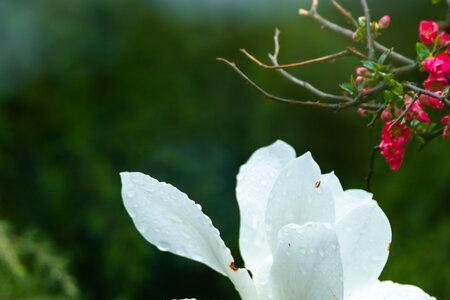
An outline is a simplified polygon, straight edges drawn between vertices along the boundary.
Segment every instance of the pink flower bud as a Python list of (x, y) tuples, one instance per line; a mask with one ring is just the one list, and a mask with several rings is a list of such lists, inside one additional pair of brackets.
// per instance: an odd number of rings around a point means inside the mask
[(390, 26), (391, 18), (389, 15), (386, 15), (382, 17), (378, 22), (379, 28), (382, 29), (386, 29)]
[(444, 115), (446, 116), (442, 117), (441, 122), (442, 124), (446, 125), (450, 125), (450, 115)]
[(393, 117), (390, 107), (386, 107), (388, 108), (385, 108), (382, 112), (380, 116), (381, 120), (386, 121), (388, 121), (392, 119)]
[(366, 112), (363, 108), (359, 107), (357, 110), (357, 112), (361, 117), (365, 117)]
[(369, 74), (370, 73), (368, 69), (364, 67), (357, 67), (355, 71), (357, 75), (361, 76), (365, 76)]
[(356, 41), (357, 37), (357, 33), (355, 32), (353, 32), (352, 35), (352, 40)]
[(364, 82), (365, 78), (364, 80), (364, 77), (360, 76), (357, 76), (355, 80), (355, 84), (358, 85)]
[(365, 88), (363, 88), (362, 91), (363, 94), (368, 94), (371, 90), (371, 88), (367, 87)]
[(442, 134), (443, 138), (448, 138), (450, 135), (449, 127), (448, 125), (444, 127), (443, 132)]

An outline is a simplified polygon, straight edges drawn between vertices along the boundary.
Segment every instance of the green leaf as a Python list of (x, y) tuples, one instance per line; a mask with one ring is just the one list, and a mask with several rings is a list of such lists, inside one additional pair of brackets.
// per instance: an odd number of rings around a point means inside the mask
[(432, 0), (432, 4), (436, 4), (441, 2), (441, 0)]
[(383, 93), (383, 98), (387, 103), (392, 101), (396, 99), (396, 96), (393, 92), (389, 90), (385, 90)]
[(340, 88), (347, 92), (351, 95), (355, 94), (354, 93), (353, 87), (351, 83), (343, 83), (338, 86), (342, 87)]
[(430, 56), (431, 54), (431, 53), (427, 46), (422, 43), (418, 42), (416, 44), (416, 49), (417, 55), (420, 61), (424, 60)]
[(377, 71), (377, 67), (375, 63), (373, 61), (365, 60), (360, 62), (362, 63), (362, 65), (368, 69), (375, 72)]
[(379, 57), (378, 61), (378, 65), (379, 64), (383, 65), (385, 62), (388, 56), (391, 54), (392, 50), (393, 49), (390, 49), (386, 51)]

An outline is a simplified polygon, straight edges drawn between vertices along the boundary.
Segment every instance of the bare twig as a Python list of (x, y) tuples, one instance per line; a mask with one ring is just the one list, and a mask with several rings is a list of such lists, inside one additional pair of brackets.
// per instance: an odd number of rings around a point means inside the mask
[(386, 107), (386, 105), (381, 105), (376, 111), (371, 120), (367, 125), (367, 127), (372, 127), (380, 116), (382, 112)]
[(416, 62), (414, 63), (400, 67), (392, 69), (392, 73), (397, 75), (409, 72), (417, 69), (418, 67), (418, 63)]
[(348, 50), (346, 50), (335, 53), (317, 58), (299, 62), (279, 65), (268, 65), (263, 63), (247, 51), (244, 49), (239, 50), (251, 60), (260, 66), (267, 69), (282, 69), (302, 66), (305, 65), (321, 62), (328, 61), (347, 56), (354, 54)]
[(367, 191), (371, 192), (371, 181), (373, 176), (374, 170), (374, 166), (377, 152), (381, 149), (377, 146), (376, 146), (372, 149), (369, 166), (369, 170), (368, 174), (366, 178), (366, 187)]
[[(331, 94), (322, 91), (315, 87), (311, 84), (292, 75), (283, 69), (276, 70), (283, 76), (287, 79), (295, 84), (300, 86), (306, 89), (312, 93), (324, 99), (334, 100), (342, 102), (342, 101), (349, 102), (354, 100), (349, 97)], [(269, 57), (272, 62), (273, 66), (279, 66), (278, 61), (278, 56), (280, 52), (280, 48), (279, 39), (280, 32), (277, 28), (274, 35), (274, 53), (269, 55)]]
[(407, 114), (413, 105), (417, 100), (417, 99), (415, 96), (409, 104), (395, 120), (390, 125), (388, 130), (389, 130), (404, 118)]
[[(300, 9), (298, 13), (302, 16), (306, 16), (310, 17), (315, 20), (326, 28), (327, 28), (335, 32), (352, 39), (353, 31), (338, 25), (324, 18), (319, 14), (315, 11), (310, 10)], [(407, 64), (411, 64), (415, 63), (415, 61), (392, 50), (391, 57), (399, 62)], [(389, 50), (388, 48), (377, 42), (374, 42), (374, 47), (381, 52), (385, 52)]]
[[(300, 86), (322, 98), (331, 100), (344, 101), (348, 102), (353, 101), (353, 99), (349, 97), (331, 94), (322, 91), (318, 89), (309, 83), (298, 78), (289, 73), (283, 69), (278, 69), (277, 71), (283, 76), (287, 79), (295, 84)], [(274, 65), (278, 65), (277, 60), (277, 58), (273, 55), (269, 55), (269, 57), (272, 61)]]
[(335, 110), (339, 108), (339, 105), (335, 103), (326, 103), (318, 101), (306, 101), (302, 100), (285, 98), (273, 95), (265, 90), (259, 86), (254, 82), (244, 73), (238, 68), (234, 62), (231, 62), (223, 58), (217, 58), (217, 60), (223, 62), (230, 67), (244, 79), (252, 86), (261, 93), (267, 98), (275, 101), (290, 104), (307, 106), (324, 108), (331, 109)]
[(350, 12), (343, 7), (335, 0), (331, 0), (332, 3), (337, 10), (346, 18), (347, 18), (350, 23), (352, 23), (355, 28), (359, 27), (358, 26), (358, 23)]
[(355, 48), (353, 47), (347, 47), (347, 50), (351, 52), (354, 55), (363, 59), (367, 59), (368, 57), (364, 54), (360, 52)]
[[(351, 101), (346, 103), (342, 103), (339, 107), (339, 109), (344, 109), (350, 107), (357, 106), (364, 103), (368, 98), (371, 94), (374, 94), (382, 90), (386, 85), (386, 81), (385, 83), (384, 81), (379, 83), (379, 84), (372, 88), (367, 92), (361, 92)], [(381, 104), (378, 105), (374, 106), (373, 106), (375, 110), (379, 108)]]
[(374, 41), (371, 28), (371, 19), (370, 10), (368, 5), (367, 0), (361, 0), (361, 4), (363, 7), (364, 12), (365, 16), (366, 28), (366, 35), (368, 52), (368, 56), (370, 60), (373, 60), (375, 57)]
[(437, 129), (434, 131), (426, 134), (422, 134), (421, 136), (424, 140), (424, 143), (419, 147), (418, 151), (422, 151), (429, 142), (434, 139), (438, 137), (442, 136), (442, 135), (444, 128), (444, 127)]

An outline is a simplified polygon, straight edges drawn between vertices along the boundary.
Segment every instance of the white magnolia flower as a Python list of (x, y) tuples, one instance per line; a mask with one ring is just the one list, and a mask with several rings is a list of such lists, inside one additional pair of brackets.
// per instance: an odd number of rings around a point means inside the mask
[(188, 196), (169, 184), (162, 182), (140, 173), (121, 173), (123, 198), (125, 206), (140, 233), (151, 243), (160, 249), (204, 263), (216, 271), (228, 277), (244, 300), (334, 300), (434, 300), (417, 287), (377, 281), (388, 257), (391, 240), (391, 228), (387, 218), (370, 193), (362, 190), (343, 190), (335, 173), (323, 174), (309, 152), (297, 158), (294, 149), (283, 141), (278, 141), (271, 145), (257, 150), (241, 168), (237, 177), (236, 194), (240, 209), (240, 248), (246, 269), (235, 267), (233, 258), (210, 219)]

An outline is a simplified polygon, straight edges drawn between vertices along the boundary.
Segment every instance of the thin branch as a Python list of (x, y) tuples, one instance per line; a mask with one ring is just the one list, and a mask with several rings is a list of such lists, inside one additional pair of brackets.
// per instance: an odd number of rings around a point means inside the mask
[(414, 63), (400, 67), (392, 69), (392, 73), (397, 75), (409, 72), (417, 69), (418, 65), (418, 63), (416, 62)]
[[(350, 107), (357, 106), (360, 104), (364, 103), (364, 101), (367, 101), (368, 97), (369, 96), (382, 90), (386, 86), (386, 82), (382, 81), (384, 82), (381, 82), (377, 85), (369, 90), (369, 91), (364, 93), (360, 92), (352, 101), (345, 103), (340, 104), (339, 109), (344, 109)], [(375, 106), (374, 105), (375, 109), (379, 109), (379, 105)]]
[(424, 140), (424, 143), (419, 147), (418, 151), (422, 151), (429, 142), (434, 139), (438, 137), (442, 136), (442, 135), (444, 128), (444, 127), (437, 129), (434, 131), (430, 133), (426, 134), (422, 134), (421, 136)]
[(361, 4), (363, 7), (364, 12), (365, 16), (366, 26), (366, 35), (368, 51), (368, 56), (370, 60), (373, 60), (375, 57), (374, 40), (372, 35), (371, 24), (371, 19), (370, 10), (368, 5), (367, 0), (361, 0)]
[(372, 149), (371, 158), (370, 156), (369, 170), (368, 174), (366, 178), (366, 190), (370, 192), (371, 190), (371, 181), (373, 177), (374, 170), (374, 166), (377, 152), (381, 149), (377, 146), (376, 146)]
[[(283, 76), (287, 79), (295, 84), (300, 86), (322, 98), (331, 100), (344, 101), (348, 102), (353, 101), (353, 99), (349, 97), (331, 94), (322, 91), (318, 89), (309, 83), (298, 78), (289, 73), (283, 69), (278, 69), (277, 71)], [(278, 65), (277, 58), (273, 55), (269, 54), (269, 57), (272, 61), (274, 65)]]
[(276, 57), (278, 57), (280, 51), (279, 38), (280, 33), (281, 33), (279, 29), (277, 28), (276, 27), (275, 33), (273, 38), (274, 40), (274, 54), (272, 54)]
[(367, 127), (372, 127), (380, 116), (382, 112), (386, 107), (386, 105), (381, 105), (376, 111), (371, 120), (367, 125)]
[(274, 101), (279, 102), (290, 104), (307, 106), (325, 108), (334, 110), (338, 109), (339, 105), (335, 103), (325, 103), (318, 101), (305, 101), (296, 99), (292, 99), (276, 96), (268, 92), (259, 86), (254, 82), (244, 73), (238, 68), (234, 62), (231, 62), (223, 58), (217, 58), (217, 60), (223, 62), (230, 67), (258, 91), (264, 95), (267, 98)]
[(418, 87), (410, 83), (403, 83), (403, 86), (407, 89), (411, 90), (415, 92), (423, 94), (439, 99), (445, 103), (449, 106), (450, 106), (450, 100), (448, 100), (445, 96), (439, 95), (424, 89)]
[[(315, 11), (310, 10), (310, 11), (304, 9), (300, 9), (298, 13), (302, 16), (306, 16), (310, 17), (315, 20), (326, 28), (327, 28), (335, 32), (352, 39), (353, 31), (338, 25), (324, 18), (319, 14)], [(412, 64), (416, 62), (409, 58), (394, 51), (391, 52), (391, 57), (399, 62), (407, 64)], [(374, 46), (378, 51), (385, 52), (389, 50), (389, 49), (381, 44), (375, 41)]]
[(388, 130), (389, 130), (395, 125), (403, 119), (407, 114), (413, 105), (417, 100), (417, 99), (415, 96), (412, 101), (409, 104), (395, 120), (390, 125)]
[[(304, 88), (322, 98), (331, 100), (344, 101), (349, 102), (354, 100), (349, 97), (331, 94), (322, 91), (315, 87), (311, 84), (296, 77), (289, 73), (283, 69), (277, 69), (278, 72), (287, 79), (295, 84), (300, 86)], [(273, 66), (279, 66), (278, 61), (278, 57), (280, 50), (279, 38), (280, 31), (276, 29), (274, 37), (274, 53), (269, 55), (269, 57), (272, 62)]]
[(343, 7), (335, 0), (331, 0), (332, 3), (337, 10), (346, 18), (347, 18), (350, 23), (352, 23), (355, 28), (358, 28), (358, 23), (351, 13), (351, 12), (347, 10)]
[(364, 54), (358, 51), (356, 48), (352, 47), (347, 47), (348, 52), (349, 51), (354, 55), (361, 58), (366, 60), (368, 57)]
[(279, 65), (268, 65), (263, 63), (247, 51), (244, 49), (239, 50), (251, 60), (260, 66), (267, 69), (282, 69), (302, 66), (305, 65), (321, 62), (328, 61), (347, 56), (352, 55), (352, 53), (348, 50), (346, 50), (328, 55), (317, 58), (299, 62)]

